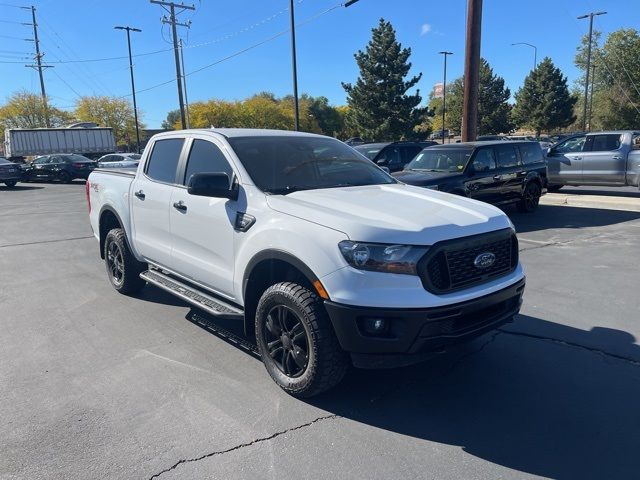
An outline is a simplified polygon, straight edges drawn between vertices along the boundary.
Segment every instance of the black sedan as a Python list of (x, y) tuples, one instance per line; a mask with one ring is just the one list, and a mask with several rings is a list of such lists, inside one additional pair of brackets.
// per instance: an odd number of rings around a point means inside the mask
[(436, 146), (425, 149), (401, 171), (392, 175), (404, 183), (465, 196), (497, 205), (511, 203), (515, 203), (520, 211), (532, 212), (537, 208), (539, 200), (547, 185), (546, 163), (539, 143), (526, 141), (488, 141)]
[(81, 155), (73, 154), (56, 154), (39, 157), (33, 161), (23, 174), (24, 181), (43, 180), (56, 180), (65, 183), (69, 183), (78, 178), (87, 179), (89, 175), (96, 167), (97, 163)]
[(10, 161), (3, 157), (0, 157), (0, 181), (10, 188), (15, 186), (17, 182), (21, 180), (22, 175), (22, 171), (19, 165)]

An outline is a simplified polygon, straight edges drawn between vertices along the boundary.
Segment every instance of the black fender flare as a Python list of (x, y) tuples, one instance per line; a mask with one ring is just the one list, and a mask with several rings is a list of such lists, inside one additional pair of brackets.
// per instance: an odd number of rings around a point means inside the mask
[(318, 279), (318, 276), (301, 260), (292, 254), (282, 250), (276, 249), (266, 249), (254, 255), (246, 265), (243, 276), (243, 299), (246, 298), (246, 291), (249, 279), (255, 267), (261, 262), (265, 260), (279, 260), (290, 264), (301, 272), (311, 284)]
[(133, 252), (130, 243), (127, 230), (120, 216), (117, 212), (112, 206), (108, 205), (103, 205), (99, 212), (98, 219), (99, 238), (100, 246), (99, 245), (101, 258), (104, 258), (104, 239), (101, 234), (101, 222), (103, 214), (107, 211), (115, 216), (120, 226), (125, 233), (125, 240), (128, 248), (130, 252)]

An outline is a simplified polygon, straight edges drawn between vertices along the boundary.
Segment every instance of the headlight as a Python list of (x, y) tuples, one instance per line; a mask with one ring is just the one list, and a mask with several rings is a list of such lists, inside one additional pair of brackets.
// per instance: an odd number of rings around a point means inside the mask
[(363, 243), (344, 240), (339, 243), (339, 248), (346, 261), (353, 267), (357, 269), (382, 272), (413, 275), (417, 275), (417, 263), (427, 251), (429, 247), (420, 247), (405, 245), (394, 245)]
[(423, 187), (429, 189), (434, 190), (439, 190), (439, 189), (438, 185), (427, 185)]

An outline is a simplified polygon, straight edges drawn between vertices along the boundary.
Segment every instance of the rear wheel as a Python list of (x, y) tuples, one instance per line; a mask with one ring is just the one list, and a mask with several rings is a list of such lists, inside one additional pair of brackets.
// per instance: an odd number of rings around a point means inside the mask
[(302, 398), (314, 396), (333, 387), (339, 383), (347, 372), (349, 361), (347, 354), (341, 349), (321, 300), (315, 293), (300, 285), (293, 283), (278, 283), (267, 289), (260, 299), (256, 314), (256, 336), (258, 348), (266, 368), (273, 380), (284, 390), (291, 395)]
[(522, 195), (522, 199), (517, 203), (518, 210), (524, 213), (532, 213), (537, 209), (539, 202), (541, 194), (541, 189), (538, 183), (532, 181), (526, 185)]
[(10, 181), (6, 181), (4, 182), (7, 187), (12, 188), (16, 186), (17, 182), (18, 181), (12, 180)]
[(69, 184), (72, 180), (72, 176), (66, 171), (63, 170), (58, 173), (56, 177), (59, 182)]
[(146, 269), (146, 264), (135, 259), (128, 246), (125, 237), (124, 231), (120, 228), (109, 230), (104, 243), (104, 255), (106, 268), (109, 280), (114, 288), (119, 292), (125, 294), (131, 294), (136, 293), (142, 289), (146, 283), (139, 275)]

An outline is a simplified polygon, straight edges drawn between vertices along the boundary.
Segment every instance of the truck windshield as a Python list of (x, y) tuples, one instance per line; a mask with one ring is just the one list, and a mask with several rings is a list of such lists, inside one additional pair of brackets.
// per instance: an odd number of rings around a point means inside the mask
[(287, 136), (230, 137), (228, 140), (236, 154), (258, 188), (265, 192), (275, 194), (284, 194), (302, 190), (397, 183), (393, 178), (357, 153), (350, 147), (334, 139), (319, 137)]
[(465, 167), (473, 151), (471, 148), (453, 148), (451, 149), (430, 147), (423, 150), (408, 164), (406, 165), (405, 170), (431, 171), (442, 172), (461, 172)]

